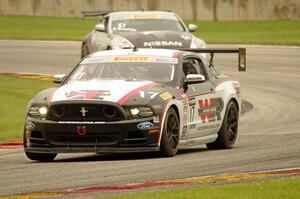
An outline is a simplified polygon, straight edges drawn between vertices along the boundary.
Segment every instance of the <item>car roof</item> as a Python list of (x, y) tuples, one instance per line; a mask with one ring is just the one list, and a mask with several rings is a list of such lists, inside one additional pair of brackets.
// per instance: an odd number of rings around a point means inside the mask
[(115, 11), (117, 12), (112, 12), (106, 15), (107, 16), (109, 16), (113, 18), (113, 20), (124, 19), (161, 19), (178, 20), (178, 19), (175, 13), (166, 11)]

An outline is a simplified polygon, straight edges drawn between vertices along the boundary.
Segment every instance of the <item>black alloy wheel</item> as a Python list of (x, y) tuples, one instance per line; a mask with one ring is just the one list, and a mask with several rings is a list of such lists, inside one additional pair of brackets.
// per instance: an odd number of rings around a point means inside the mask
[(179, 137), (179, 121), (178, 116), (176, 112), (173, 108), (170, 108), (166, 114), (164, 126), (161, 141), (161, 151), (162, 155), (169, 157), (170, 157), (174, 156), (177, 152), (178, 151)]
[(238, 131), (238, 127), (239, 113), (237, 105), (232, 101), (230, 101), (227, 106), (227, 107), (223, 121), (221, 128), (218, 133), (218, 137), (217, 138), (214, 142), (206, 144), (209, 149), (228, 149), (232, 148), (235, 143), (237, 137)]

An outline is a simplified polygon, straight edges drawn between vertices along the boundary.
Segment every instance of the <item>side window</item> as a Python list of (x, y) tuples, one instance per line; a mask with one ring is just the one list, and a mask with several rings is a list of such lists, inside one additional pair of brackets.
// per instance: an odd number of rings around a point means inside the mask
[(187, 76), (189, 74), (200, 74), (205, 75), (202, 62), (200, 62), (202, 61), (195, 58), (188, 58), (184, 60), (183, 64), (183, 68), (184, 76)]
[(204, 64), (207, 66), (208, 72), (211, 76), (215, 76), (214, 77), (219, 75), (219, 73), (212, 64), (211, 67), (208, 61), (204, 61)]

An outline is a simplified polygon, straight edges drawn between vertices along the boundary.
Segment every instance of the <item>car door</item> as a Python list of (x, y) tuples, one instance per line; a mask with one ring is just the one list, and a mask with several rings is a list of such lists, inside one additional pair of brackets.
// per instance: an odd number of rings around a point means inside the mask
[(186, 139), (201, 138), (208, 137), (216, 133), (218, 129), (221, 124), (221, 112), (223, 104), (222, 102), (222, 98), (220, 98), (219, 93), (215, 92), (213, 83), (210, 80), (208, 75), (204, 69), (203, 63), (200, 58), (194, 57), (187, 57), (183, 62), (183, 81), (188, 74), (199, 74), (204, 75), (205, 79), (203, 82), (194, 84), (183, 85), (185, 88), (185, 93), (188, 99), (189, 107), (189, 112), (188, 133)]

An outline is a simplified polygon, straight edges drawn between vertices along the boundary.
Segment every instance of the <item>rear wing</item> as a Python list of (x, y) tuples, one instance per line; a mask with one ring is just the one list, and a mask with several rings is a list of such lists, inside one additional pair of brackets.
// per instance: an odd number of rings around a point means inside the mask
[(198, 53), (210, 53), (210, 62), (212, 65), (213, 61), (214, 55), (216, 53), (238, 53), (238, 71), (246, 71), (246, 48), (197, 48), (195, 49), (190, 48), (186, 49), (178, 49), (184, 51), (188, 51)]
[[(146, 10), (143, 9), (139, 10), (126, 10), (110, 11), (82, 11), (83, 18), (84, 17), (93, 17), (102, 16), (102, 17), (108, 14), (113, 12), (128, 11), (144, 11)], [(171, 12), (170, 10), (154, 10), (157, 11)], [(146, 11), (151, 11), (152, 10), (148, 10)]]
[(91, 17), (104, 16), (110, 13), (112, 11), (83, 11), (82, 13), (83, 17)]

